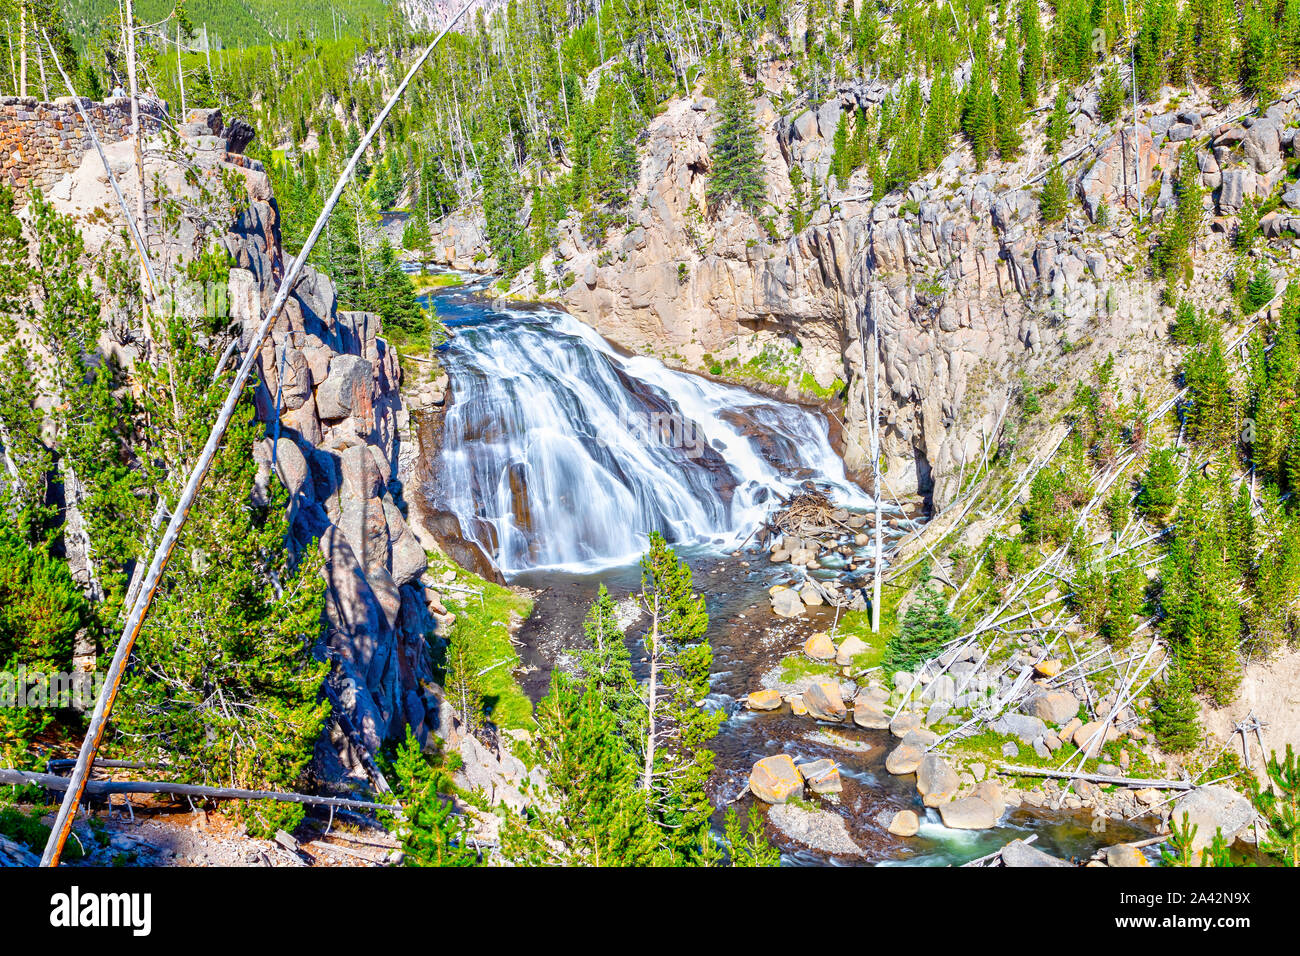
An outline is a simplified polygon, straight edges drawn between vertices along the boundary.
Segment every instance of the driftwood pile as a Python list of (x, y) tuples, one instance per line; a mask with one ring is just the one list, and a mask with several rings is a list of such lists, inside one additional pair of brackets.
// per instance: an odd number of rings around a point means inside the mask
[(851, 516), (846, 510), (837, 508), (823, 492), (814, 490), (797, 493), (787, 500), (784, 507), (773, 512), (766, 522), (766, 535), (769, 540), (781, 538), (795, 538), (804, 539), (855, 532), (866, 524), (865, 516), (853, 516), (856, 520), (851, 524)]

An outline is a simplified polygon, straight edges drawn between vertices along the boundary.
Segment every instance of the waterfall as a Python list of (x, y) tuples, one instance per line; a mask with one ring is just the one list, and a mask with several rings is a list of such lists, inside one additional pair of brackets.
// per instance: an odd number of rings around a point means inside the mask
[(541, 567), (581, 570), (628, 564), (645, 550), (647, 533), (658, 529), (671, 543), (736, 547), (782, 496), (813, 478), (844, 506), (866, 509), (870, 498), (846, 478), (842, 462), (831, 447), (826, 422), (813, 411), (671, 369), (651, 357), (624, 357), (589, 327), (555, 309), (496, 309), (484, 298), (459, 294), (437, 297), (439, 316), (457, 332), (440, 356), (452, 386), (432, 495), (436, 507), (457, 515), (463, 535), (479, 544), (506, 575)]

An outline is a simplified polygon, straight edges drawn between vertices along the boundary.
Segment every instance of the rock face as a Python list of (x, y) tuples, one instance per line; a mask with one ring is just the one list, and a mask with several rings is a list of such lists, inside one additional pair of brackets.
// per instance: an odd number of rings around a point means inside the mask
[[(1062, 153), (1083, 152), (1068, 172), (1085, 209), (1058, 226), (1040, 226), (1034, 187), (1007, 189), (996, 173), (975, 173), (957, 151), (903, 194), (895, 193), (872, 205), (867, 173), (860, 170), (841, 192), (827, 176), (835, 130), (842, 112), (879, 102), (892, 91), (884, 85), (846, 82), (828, 101), (796, 116), (782, 118), (766, 97), (755, 101), (769, 201), (780, 210), (790, 201), (789, 172), (797, 164), (814, 188), (812, 221), (801, 231), (772, 238), (753, 218), (732, 207), (708, 209), (706, 191), (716, 113), (710, 100), (680, 97), (650, 122), (641, 150), (631, 226), (591, 243), (575, 217), (560, 223), (556, 252), (541, 260), (542, 273), (565, 307), (614, 341), (632, 350), (674, 355), (677, 365), (707, 368), (706, 355), (740, 366), (764, 353), (797, 367), (784, 384), (769, 385), (787, 397), (807, 394), (805, 374), (819, 389), (843, 392), (845, 460), (856, 469), (868, 463), (866, 397), (871, 385), (870, 344), (879, 329), (885, 428), (882, 451), (893, 492), (926, 494), (937, 508), (954, 499), (962, 463), (980, 459), (981, 436), (994, 430), (1008, 393), (987, 383), (1011, 381), (1021, 373), (1054, 381), (1082, 377), (1093, 362), (1114, 351), (1120, 380), (1146, 383), (1163, 321), (1147, 308), (1144, 283), (1126, 279), (1124, 252), (1108, 234), (1095, 244), (1083, 231), (1104, 205), (1121, 209), (1137, 164), (1137, 191), (1144, 194), (1176, 169), (1178, 144), (1142, 125), (1110, 131), (1082, 114)], [(525, 269), (511, 291), (533, 296), (532, 274)], [(1260, 164), (1271, 163), (1272, 140), (1260, 135)]]
[[(456, 744), (448, 710), (437, 697), (425, 637), (435, 626), (420, 579), (427, 560), (399, 505), (402, 436), (410, 429), (400, 394), (401, 368), (372, 313), (338, 311), (333, 283), (308, 265), (256, 356), (254, 406), (269, 435), (254, 446), (259, 494), (264, 494), (273, 469), (288, 490), (293, 552), (299, 555), (315, 541), (325, 559), (326, 603), (319, 649), (335, 664), (327, 678), (336, 717), (351, 730), (332, 736), (340, 746), (345, 771), (363, 772), (358, 746), (373, 753), (411, 726), (422, 743), (435, 731)], [(251, 347), (253, 334), (274, 297), (287, 265), (280, 243), (279, 212), (261, 163), (225, 149), (220, 112), (198, 109), (177, 125), (184, 148), (193, 149), (186, 168), (151, 142), (146, 147), (146, 178), (159, 180), (182, 202), (197, 203), (197, 185), (234, 172), (247, 187), (248, 200), (224, 234), (208, 233), (205, 221), (182, 216), (173, 241), (157, 254), (173, 267), (218, 242), (233, 260), (225, 296), (236, 359)], [(55, 208), (82, 221), (88, 256), (95, 257), (120, 226), (114, 218), (117, 208), (98, 156), (92, 150), (81, 164), (49, 190)], [(129, 139), (106, 147), (110, 166), (118, 173), (129, 203), (139, 187), (132, 160), (133, 144)], [(109, 340), (100, 344), (127, 368), (135, 360), (134, 347)]]
[(1221, 829), (1225, 843), (1230, 845), (1242, 831), (1254, 821), (1256, 814), (1253, 806), (1248, 799), (1230, 788), (1212, 785), (1201, 787), (1187, 793), (1175, 802), (1171, 815), (1171, 821), (1181, 827), (1185, 814), (1189, 823), (1197, 828), (1192, 840), (1193, 848), (1198, 851), (1207, 848)]
[(792, 796), (802, 793), (803, 787), (803, 779), (792, 759), (786, 753), (763, 758), (756, 763), (752, 769), (749, 781), (750, 790), (758, 799), (770, 804), (782, 804)]

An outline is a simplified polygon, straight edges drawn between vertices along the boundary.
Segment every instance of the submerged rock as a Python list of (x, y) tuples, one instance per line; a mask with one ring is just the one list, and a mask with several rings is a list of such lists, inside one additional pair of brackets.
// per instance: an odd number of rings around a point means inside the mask
[(811, 810), (789, 805), (772, 806), (768, 814), (769, 820), (785, 835), (816, 850), (833, 855), (850, 856), (861, 856), (865, 853), (852, 839), (843, 818), (829, 810)]

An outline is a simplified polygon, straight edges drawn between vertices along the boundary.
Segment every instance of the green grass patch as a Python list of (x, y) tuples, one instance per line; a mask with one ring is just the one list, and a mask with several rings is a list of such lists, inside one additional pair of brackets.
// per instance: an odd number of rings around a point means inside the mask
[(793, 684), (803, 679), (811, 677), (833, 677), (838, 676), (839, 670), (833, 662), (822, 662), (812, 660), (802, 653), (798, 652), (785, 657), (781, 663), (780, 679), (783, 684)]
[(514, 672), (520, 663), (517, 650), (510, 640), (510, 622), (512, 613), (526, 619), (532, 612), (532, 601), (505, 587), (486, 580), (456, 565), (443, 555), (429, 554), (429, 573), (440, 581), (447, 570), (455, 571), (455, 586), (481, 590), (481, 595), (442, 589), (443, 604), (457, 616), (453, 628), (457, 639), (468, 636), (472, 665), (476, 673), (482, 671), (476, 678), (489, 716), (498, 727), (527, 729), (534, 725), (531, 702), (515, 679)]
[(845, 390), (846, 384), (843, 380), (837, 377), (831, 386), (823, 388), (817, 382), (813, 375), (808, 372), (804, 372), (800, 380), (800, 388), (802, 392), (813, 396), (823, 401), (827, 401), (835, 398)]
[(430, 274), (422, 273), (411, 275), (411, 281), (417, 291), (441, 288), (459, 287), (464, 283), (459, 275), (444, 273)]

